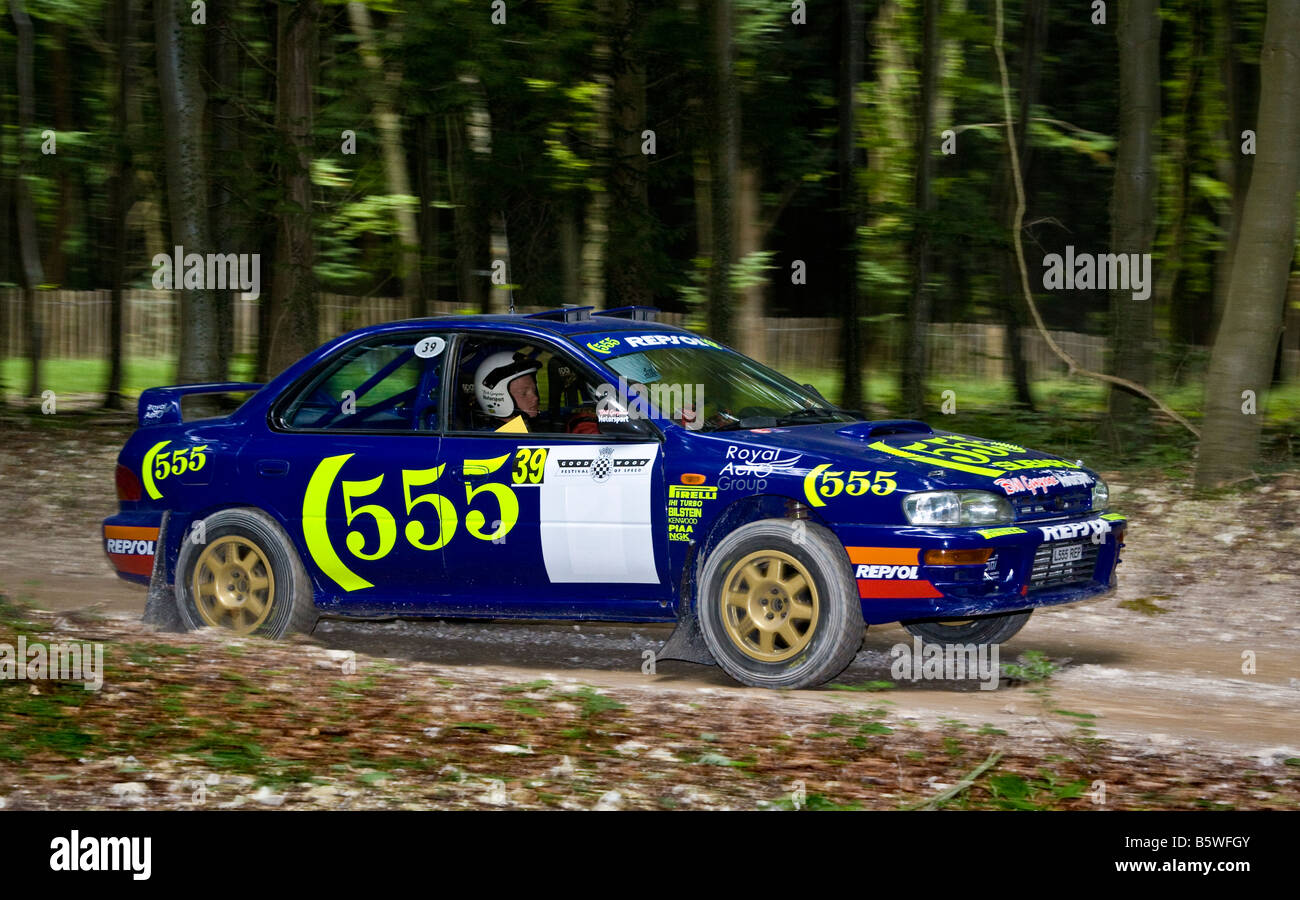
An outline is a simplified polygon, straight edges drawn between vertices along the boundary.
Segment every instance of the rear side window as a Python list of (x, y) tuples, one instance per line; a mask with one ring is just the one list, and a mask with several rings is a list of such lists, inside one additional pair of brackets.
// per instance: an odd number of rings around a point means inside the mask
[(321, 365), (282, 409), (280, 423), (290, 429), (340, 431), (435, 431), (438, 427), (439, 380), (445, 343), (442, 337), (422, 333), (387, 337), (352, 346)]

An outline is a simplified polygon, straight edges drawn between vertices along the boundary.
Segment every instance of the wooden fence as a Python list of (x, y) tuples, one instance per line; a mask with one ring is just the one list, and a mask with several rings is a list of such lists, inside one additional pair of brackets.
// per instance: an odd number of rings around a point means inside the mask
[[(44, 355), (48, 358), (105, 358), (108, 348), (110, 297), (107, 291), (40, 291), (38, 310), (43, 327)], [(996, 379), (1004, 376), (1005, 331), (1000, 325), (975, 323), (934, 323), (928, 327), (932, 373)], [(758, 358), (781, 371), (838, 366), (840, 326), (838, 319), (818, 318), (764, 317)], [(170, 358), (176, 354), (180, 309), (173, 292), (144, 289), (127, 291), (124, 306), (124, 352), (128, 358)], [(323, 341), (356, 328), (405, 317), (402, 298), (319, 295), (319, 339)], [(7, 356), (22, 356), (25, 352), (21, 315), (21, 292), (16, 289), (0, 290), (0, 341)], [(896, 322), (871, 329), (866, 363), (875, 370), (895, 366), (901, 358), (901, 324)], [(1054, 339), (1082, 365), (1095, 371), (1104, 371), (1106, 342), (1103, 337), (1071, 332), (1052, 332)], [(254, 354), (258, 322), (258, 301), (239, 298), (235, 301), (233, 353)], [(1066, 371), (1036, 331), (1024, 328), (1021, 338), (1032, 378)], [(437, 303), (431, 314), (453, 314), (464, 309), (453, 303)], [(663, 314), (663, 320), (680, 325), (681, 314)]]

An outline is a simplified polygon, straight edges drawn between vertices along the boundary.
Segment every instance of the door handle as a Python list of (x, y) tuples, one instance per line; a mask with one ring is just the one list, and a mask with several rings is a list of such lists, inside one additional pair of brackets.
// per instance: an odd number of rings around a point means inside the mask
[(258, 474), (265, 477), (281, 477), (288, 473), (290, 467), (288, 460), (274, 459), (264, 459), (258, 461), (257, 468)]

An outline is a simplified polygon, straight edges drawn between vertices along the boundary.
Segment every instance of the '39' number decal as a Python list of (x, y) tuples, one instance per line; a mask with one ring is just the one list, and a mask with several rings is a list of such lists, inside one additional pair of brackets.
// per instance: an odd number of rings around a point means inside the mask
[[(444, 547), (454, 536), (461, 522), (456, 505), (447, 495), (421, 489), (434, 485), (444, 473), (446, 463), (427, 469), (402, 469), (401, 478), (407, 519), (401, 531), (407, 543), (418, 550), (435, 551)], [(303, 501), (304, 538), (310, 555), (323, 572), (347, 592), (370, 587), (374, 584), (350, 570), (336, 551), (327, 531), (327, 503), (343, 465), (355, 454), (351, 453), (323, 458), (310, 479)], [(378, 492), (386, 476), (382, 474), (368, 480), (340, 482), (348, 531), (343, 541), (350, 555), (370, 562), (386, 557), (397, 545), (398, 522), (391, 511), (378, 503), (355, 503)], [(476, 486), (465, 480), (465, 530), (477, 540), (498, 541), (511, 531), (519, 519), (519, 501), (511, 489), (503, 483), (491, 482)], [(505, 455), (492, 459), (466, 459), (461, 466), (466, 475), (487, 475), (500, 469), (509, 457)], [(494, 498), (500, 509), (492, 530), (486, 530), (489, 518), (480, 510), (469, 506), (484, 494)], [(360, 528), (362, 518), (371, 520), (376, 543), (368, 550), (369, 537)]]
[(152, 499), (161, 499), (162, 493), (156, 482), (161, 481), (172, 475), (178, 476), (187, 472), (196, 472), (202, 470), (206, 463), (207, 444), (167, 451), (163, 451), (172, 441), (166, 440), (154, 445), (144, 456), (142, 466), (142, 480), (147, 492)]

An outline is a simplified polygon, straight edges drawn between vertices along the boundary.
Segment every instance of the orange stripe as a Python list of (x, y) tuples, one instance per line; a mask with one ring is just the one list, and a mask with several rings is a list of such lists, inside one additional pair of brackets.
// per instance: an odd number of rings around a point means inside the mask
[(159, 527), (123, 526), (103, 526), (104, 536), (107, 539), (152, 540), (158, 539)]
[(851, 547), (846, 547), (851, 563), (856, 564), (918, 565), (920, 548)]
[(922, 580), (867, 579), (858, 579), (859, 597), (865, 599), (940, 598), (944, 595), (928, 581)]

